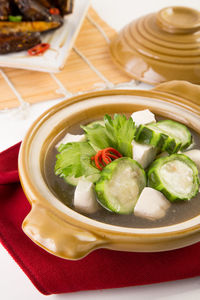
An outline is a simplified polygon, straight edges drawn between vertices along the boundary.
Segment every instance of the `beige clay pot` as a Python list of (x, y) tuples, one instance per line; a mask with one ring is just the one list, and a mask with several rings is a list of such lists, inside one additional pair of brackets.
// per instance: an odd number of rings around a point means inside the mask
[(53, 140), (62, 130), (72, 125), (90, 118), (97, 118), (107, 113), (130, 113), (136, 110), (147, 108), (159, 115), (182, 122), (200, 134), (200, 87), (185, 82), (173, 81), (161, 85), (151, 91), (133, 90), (114, 90), (91, 93), (71, 98), (53, 107), (43, 114), (30, 128), (21, 146), (19, 157), (19, 170), (21, 182), (25, 193), (32, 207), (31, 211), (25, 219), (22, 226), (25, 233), (38, 245), (55, 255), (68, 259), (79, 259), (98, 248), (105, 248), (126, 251), (161, 251), (183, 247), (200, 241), (200, 215), (185, 222), (174, 225), (156, 228), (129, 228), (110, 225), (95, 221), (76, 212), (66, 206), (55, 197), (48, 187), (43, 176), (42, 167), (46, 151)]

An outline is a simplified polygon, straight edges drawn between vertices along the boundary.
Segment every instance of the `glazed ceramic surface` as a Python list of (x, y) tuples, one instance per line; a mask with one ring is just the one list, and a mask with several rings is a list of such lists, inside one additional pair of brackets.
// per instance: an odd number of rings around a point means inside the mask
[(105, 248), (128, 251), (160, 251), (179, 248), (196, 242), (200, 240), (200, 215), (189, 220), (175, 225), (155, 228), (130, 228), (111, 225), (90, 219), (74, 211), (59, 201), (47, 186), (43, 174), (43, 165), (47, 151), (54, 140), (63, 130), (73, 125), (91, 118), (97, 118), (107, 113), (130, 113), (137, 110), (148, 108), (156, 114), (185, 123), (200, 134), (200, 87), (184, 82), (173, 81), (159, 86), (151, 91), (117, 90), (105, 91), (87, 94), (69, 99), (51, 108), (34, 123), (27, 134), (21, 146), (19, 158), (19, 170), (21, 182), (25, 193), (33, 208), (23, 222), (23, 230), (33, 241), (48, 251), (58, 256), (69, 259), (78, 259), (86, 255), (93, 250), (99, 248)]
[(196, 84), (200, 84), (200, 12), (191, 8), (183, 7), (167, 7), (158, 12), (144, 16), (128, 24), (112, 41), (110, 45), (111, 55), (118, 66), (134, 78), (154, 85), (171, 80), (186, 80)]

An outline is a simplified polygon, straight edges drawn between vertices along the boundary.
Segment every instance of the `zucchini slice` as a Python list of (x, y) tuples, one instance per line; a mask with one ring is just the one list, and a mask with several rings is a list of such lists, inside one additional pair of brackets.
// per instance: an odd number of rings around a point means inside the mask
[(191, 133), (188, 128), (184, 125), (175, 121), (169, 120), (164, 120), (156, 123), (156, 127), (157, 127), (160, 129), (165, 131), (167, 135), (168, 135), (176, 140), (176, 143), (181, 143), (181, 147), (180, 150), (183, 150), (187, 148), (191, 145), (192, 141), (192, 137)]
[(171, 154), (174, 153), (178, 152), (181, 146), (181, 142), (180, 141), (176, 141), (173, 137), (171, 137), (163, 130), (156, 126), (156, 122), (155, 124), (151, 123), (153, 124), (145, 125), (140, 125), (137, 131), (135, 139), (137, 142), (147, 144), (156, 147), (162, 151), (166, 151)]
[(161, 130), (153, 125), (153, 124), (149, 125), (140, 125), (136, 133), (136, 135), (135, 139), (137, 142), (149, 145), (153, 145), (152, 146), (161, 148), (165, 143), (165, 142), (168, 138), (169, 137), (165, 134), (163, 134), (162, 130)]
[(134, 207), (139, 197), (141, 192), (146, 185), (146, 176), (144, 171), (140, 165), (134, 160), (126, 157), (121, 158), (117, 159), (105, 167), (101, 173), (100, 179), (97, 182), (95, 188), (99, 202), (103, 207), (113, 212), (120, 214), (128, 214), (133, 213)]
[(163, 157), (156, 160), (152, 163), (149, 169), (148, 174), (148, 186), (160, 191), (172, 202), (179, 200), (189, 200), (194, 197), (195, 197), (198, 192), (199, 188), (199, 184), (198, 171), (196, 166), (194, 162), (190, 158), (185, 155), (181, 154), (174, 154), (167, 157)]

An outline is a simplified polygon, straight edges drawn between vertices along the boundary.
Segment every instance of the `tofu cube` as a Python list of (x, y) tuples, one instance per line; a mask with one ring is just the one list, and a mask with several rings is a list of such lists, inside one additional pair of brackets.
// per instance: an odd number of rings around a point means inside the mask
[(61, 141), (59, 141), (58, 145), (57, 143), (55, 147), (58, 149), (58, 147), (62, 144), (64, 144), (74, 142), (81, 142), (85, 140), (85, 136), (84, 134), (80, 135), (75, 135), (68, 133), (67, 133)]
[(81, 212), (86, 213), (92, 213), (96, 212), (99, 208), (99, 206), (97, 202), (95, 194), (94, 189), (93, 183), (84, 179), (80, 179), (77, 186), (76, 187), (74, 195), (74, 201), (73, 203), (75, 208)]
[(132, 145), (133, 159), (137, 161), (143, 168), (146, 168), (154, 160), (156, 156), (157, 150), (156, 148), (150, 145), (141, 144), (136, 142), (133, 139)]
[(154, 122), (156, 122), (155, 115), (148, 109), (145, 110), (137, 111), (133, 113), (132, 113), (131, 117), (135, 123), (135, 124), (137, 127), (142, 124), (156, 123)]
[(160, 192), (152, 188), (148, 187), (144, 188), (138, 200), (134, 209), (134, 215), (140, 217), (145, 218), (153, 221), (154, 220), (160, 219), (164, 217), (167, 211), (170, 206), (170, 203), (164, 195)]
[(195, 149), (181, 153), (187, 156), (192, 160), (193, 160), (197, 167), (199, 172), (200, 172), (200, 150), (196, 149)]

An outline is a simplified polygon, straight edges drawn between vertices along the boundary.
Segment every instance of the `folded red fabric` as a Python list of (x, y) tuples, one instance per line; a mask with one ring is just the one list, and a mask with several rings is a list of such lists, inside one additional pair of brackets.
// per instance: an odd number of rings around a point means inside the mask
[(0, 239), (3, 245), (30, 279), (37, 289), (42, 293), (47, 295), (51, 294), (64, 293), (76, 291), (101, 289), (121, 287), (155, 283), (192, 277), (200, 275), (200, 243), (177, 250), (158, 253), (135, 253), (123, 252), (100, 249), (95, 251), (83, 259), (78, 261), (68, 261), (54, 256), (48, 253), (35, 244), (25, 235), (21, 229), (21, 225), (23, 220), (30, 210), (30, 206), (24, 194), (20, 184), (17, 169), (17, 162), (20, 143), (1, 153), (0, 154)]

